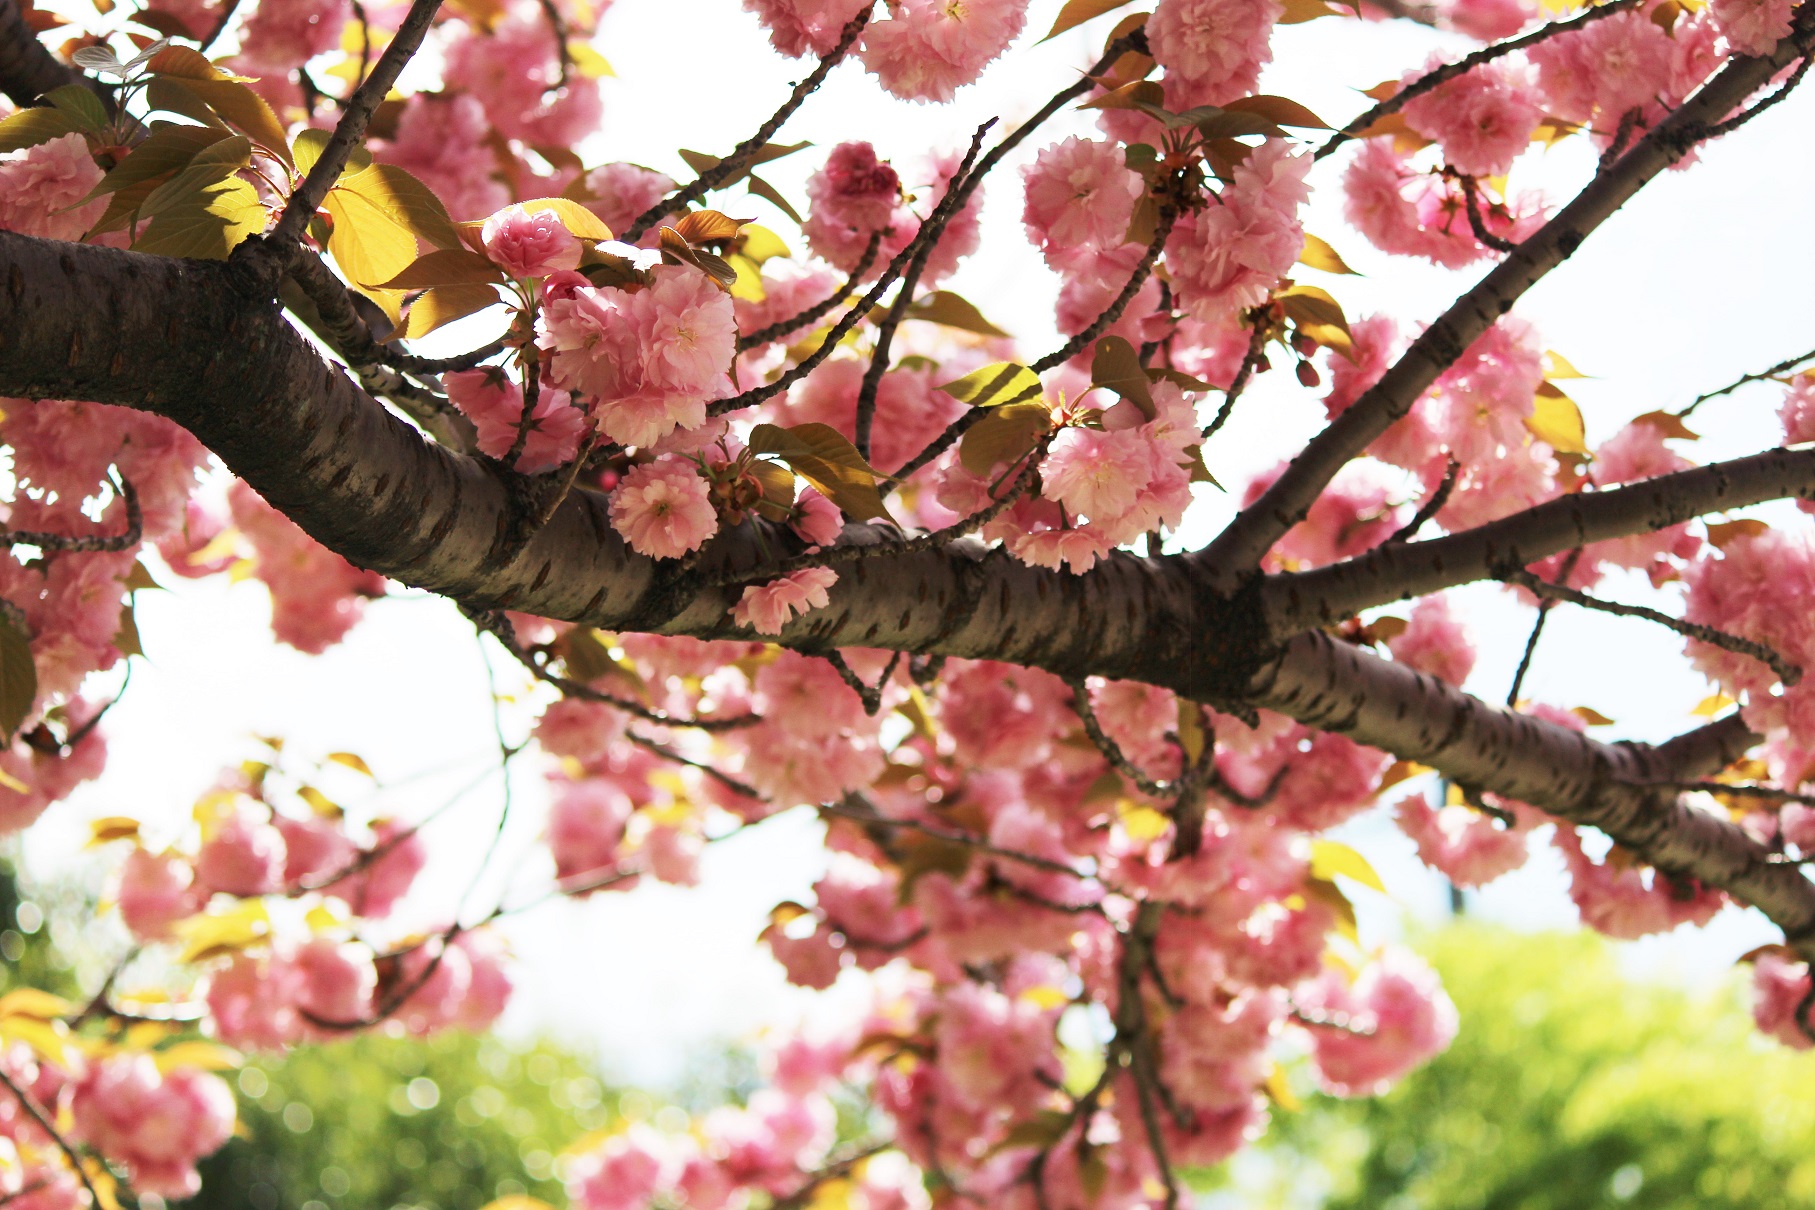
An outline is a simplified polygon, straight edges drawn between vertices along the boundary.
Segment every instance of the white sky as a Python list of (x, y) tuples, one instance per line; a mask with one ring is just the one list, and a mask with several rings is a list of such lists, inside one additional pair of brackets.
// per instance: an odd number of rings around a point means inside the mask
[[(388, 784), (383, 809), (413, 819), (444, 802), (496, 756), (486, 668), (471, 629), (447, 603), (412, 592), (377, 605), (343, 645), (316, 659), (270, 643), (263, 587), (217, 581), (140, 595), (139, 620), (147, 655), (111, 719), (108, 773), (56, 808), (28, 841), (34, 869), (99, 869), (80, 849), (89, 817), (126, 813), (173, 831), (220, 768), (257, 753), (249, 733), (283, 734), (299, 752), (358, 751)], [(1659, 180), (1517, 307), (1592, 381), (1568, 384), (1587, 416), (1591, 444), (1641, 412), (1671, 406), (1810, 346), (1815, 255), (1799, 224), (1813, 178), (1805, 139), (1815, 102), (1806, 91), (1705, 154), (1701, 167)], [(547, 1031), (600, 1055), (612, 1072), (636, 1080), (667, 1081), (700, 1048), (811, 1014), (824, 1021), (859, 1011), (866, 993), (849, 975), (827, 1000), (791, 989), (754, 939), (775, 901), (802, 896), (819, 869), (815, 824), (799, 811), (711, 850), (700, 890), (659, 887), (540, 908), (510, 921), (522, 988), (508, 1019), (517, 1031)], [(607, 124), (585, 159), (637, 161), (686, 178), (676, 147), (723, 153), (768, 114), (807, 67), (775, 56), (735, 0), (617, 0), (597, 43), (620, 75), (606, 84)], [(908, 160), (929, 149), (961, 146), (984, 117), (1018, 121), (1094, 57), (1114, 17), (1028, 50), (1059, 8), (1059, 0), (1035, 0), (1021, 47), (947, 107), (894, 103), (855, 65), (842, 66), (778, 137), (818, 146), (763, 173), (793, 198), (825, 148), (845, 138), (869, 138), (883, 155)], [(1554, 614), (1525, 692), (1565, 706), (1588, 704), (1619, 721), (1618, 735), (1657, 740), (1687, 728), (1707, 686), (1686, 667), (1673, 634), (1564, 607)], [(1263, 90), (1293, 96), (1337, 126), (1368, 104), (1358, 91), (1416, 65), (1446, 40), (1429, 31), (1330, 19), (1280, 30)], [(1020, 233), (1018, 175), (1002, 172), (986, 196), (983, 252), (952, 284), (1037, 353), (1051, 344), (1050, 305), (1057, 286)], [(1352, 317), (1386, 308), (1408, 325), (1432, 318), (1475, 277), (1381, 256), (1343, 228), (1336, 182), (1346, 156), (1319, 167), (1308, 226), (1366, 276), (1310, 279), (1335, 291)], [(1322, 406), (1281, 370), (1260, 380), (1206, 455), (1213, 473), (1232, 486), (1288, 455), (1321, 425)], [(1383, 816), (1343, 832), (1376, 863), (1393, 897), (1356, 892), (1370, 942), (1442, 917), (1444, 893)], [(494, 827), (501, 797), (495, 776), (427, 830), (436, 858), (420, 894), (425, 918), (448, 911)], [(1637, 966), (1700, 982), (1773, 933), (1756, 914), (1729, 911), (1704, 932), (1652, 939), (1629, 948)], [(1688, 453), (1702, 462), (1774, 445), (1776, 390), (1768, 385), (1703, 407), (1694, 426), (1707, 436)], [(1471, 688), (1494, 701), (1503, 696), (1530, 622), (1496, 590), (1466, 594), (1482, 654)], [(1483, 915), (1527, 925), (1570, 925), (1575, 917), (1547, 848), (1526, 871), (1495, 884), (1478, 901)], [(546, 867), (534, 841), (544, 800), (533, 756), (516, 769), (516, 817), (501, 865), (529, 887)], [(1586, 147), (1562, 146), (1519, 170), (1513, 185), (1540, 183), (1562, 199), (1593, 165)], [(1028, 150), (1091, 128), (1090, 115), (1064, 114)], [(766, 204), (731, 191), (723, 206), (789, 230)], [(1193, 523), (1206, 534), (1231, 512), (1226, 498), (1208, 494)], [(1605, 591), (1633, 601), (1654, 595), (1637, 579), (1608, 583)], [(520, 739), (528, 713), (507, 705), (509, 738)], [(507, 693), (523, 688), (516, 669), (498, 668)]]

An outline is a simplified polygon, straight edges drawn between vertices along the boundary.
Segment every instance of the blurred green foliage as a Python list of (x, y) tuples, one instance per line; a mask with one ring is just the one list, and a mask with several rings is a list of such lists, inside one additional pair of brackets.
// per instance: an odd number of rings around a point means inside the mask
[(201, 1166), (204, 1191), (187, 1205), (198, 1210), (378, 1210), (402, 1206), (433, 1210), (474, 1210), (497, 1197), (522, 1194), (563, 1202), (554, 1157), (581, 1136), (608, 1123), (617, 1099), (603, 1088), (588, 1064), (547, 1044), (521, 1050), (494, 1038), (450, 1031), (425, 1041), (405, 1037), (367, 1036), (258, 1060), (237, 1074), (243, 1134)]
[(1249, 1168), (1246, 1194), (1228, 1202), (1228, 1188), (1213, 1204), (1359, 1210), (1790, 1210), (1815, 1206), (1815, 1053), (1795, 1053), (1759, 1035), (1751, 1024), (1742, 976), (1697, 993), (1622, 977), (1614, 948), (1592, 934), (1525, 934), (1461, 923), (1431, 937), (1424, 946), (1461, 1013), (1461, 1031), (1449, 1051), (1379, 1099), (1348, 1102), (1317, 1096), (1298, 1114), (1276, 1114), (1276, 1127)]

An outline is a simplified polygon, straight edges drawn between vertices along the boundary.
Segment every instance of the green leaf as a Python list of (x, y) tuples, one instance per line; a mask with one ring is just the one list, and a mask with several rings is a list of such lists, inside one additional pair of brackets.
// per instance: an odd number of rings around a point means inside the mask
[(70, 84), (52, 90), (43, 95), (56, 109), (68, 115), (77, 122), (80, 128), (90, 133), (100, 133), (109, 127), (109, 117), (104, 106), (98, 96), (88, 88), (79, 84)]
[(479, 312), (501, 301), (495, 289), (489, 286), (473, 285), (450, 285), (428, 289), (412, 303), (405, 317), (405, 321), (388, 339), (416, 339), (449, 323)]
[(226, 130), (227, 125), (215, 111), (195, 93), (183, 87), (181, 81), (160, 76), (152, 78), (145, 92), (146, 103), (151, 110), (173, 113), (207, 125)]
[(151, 222), (134, 245), (136, 251), (176, 257), (222, 260), (245, 238), (262, 230), (268, 217), (253, 186), (235, 176), (211, 184), (163, 209)]
[(1113, 391), (1134, 404), (1148, 420), (1154, 419), (1157, 413), (1151, 394), (1149, 375), (1140, 363), (1138, 351), (1122, 336), (1110, 335), (1099, 339), (1092, 362), (1091, 377), (1094, 385)]
[(939, 290), (917, 299), (908, 307), (906, 318), (930, 322), (991, 337), (1008, 337), (1008, 333), (987, 320), (975, 306), (962, 296), (950, 291)]
[(797, 224), (803, 223), (803, 218), (796, 209), (779, 190), (762, 178), (751, 174), (748, 179), (747, 188), (751, 194), (769, 201)]
[(769, 454), (777, 457), (839, 507), (852, 520), (889, 519), (875, 483), (877, 475), (845, 437), (831, 426), (819, 423), (806, 423), (785, 429), (771, 424), (758, 424), (751, 432), (747, 446), (756, 454)]
[(1545, 381), (1539, 385), (1534, 402), (1533, 414), (1525, 420), (1525, 425), (1534, 437), (1547, 443), (1559, 454), (1587, 454), (1583, 416), (1577, 404), (1552, 383)]
[(984, 476), (997, 464), (1013, 464), (1028, 453), (1052, 428), (1051, 414), (1044, 401), (1008, 404), (992, 410), (966, 432), (960, 442), (960, 461), (973, 475)]
[(1049, 40), (1081, 24), (1127, 4), (1131, 0), (1068, 0), (1059, 13), (1053, 25), (1040, 42)]
[(229, 125), (243, 132), (263, 148), (289, 164), (293, 163), (285, 128), (265, 99), (243, 83), (229, 79), (188, 79), (159, 81), (168, 85), (168, 91), (188, 92)]
[(1311, 864), (1311, 877), (1328, 881), (1340, 874), (1381, 893), (1385, 894), (1385, 887), (1378, 875), (1365, 857), (1348, 845), (1325, 839), (1316, 839), (1312, 841)]
[[(332, 137), (332, 132), (314, 128), (307, 128), (298, 133), (292, 145), (292, 153), (297, 171), (305, 176), (311, 171), (320, 158), (320, 154)], [(370, 151), (362, 146), (353, 149), (338, 180), (344, 181), (365, 171), (374, 165)]]
[(1037, 375), (1030, 369), (1017, 363), (997, 362), (983, 367), (957, 380), (941, 385), (938, 389), (974, 407), (999, 407), (1041, 397), (1044, 389)]
[(373, 283), (381, 288), (410, 290), (441, 286), (462, 285), (488, 286), (493, 283), (504, 283), (507, 279), (502, 271), (483, 256), (464, 249), (439, 249), (417, 259), (395, 276), (381, 283)]
[(1307, 232), (1304, 236), (1304, 246), (1299, 259), (1299, 263), (1321, 271), (1336, 274), (1356, 274), (1327, 241)]
[(31, 710), (37, 694), (37, 675), (28, 637), (9, 619), (0, 614), (0, 732), (9, 742)]
[(73, 117), (61, 109), (46, 107), (25, 108), (0, 121), (0, 155), (31, 148), (75, 132), (79, 129)]
[(218, 68), (196, 49), (180, 46), (168, 46), (153, 57), (146, 67), (151, 74), (191, 80), (217, 80), (233, 78)]
[(85, 203), (105, 194), (114, 193), (141, 182), (188, 167), (199, 152), (229, 136), (219, 129), (171, 124), (161, 124), (108, 173), (82, 201)]
[(393, 279), (416, 259), (417, 237), (364, 194), (337, 186), (328, 193), (323, 205), (334, 221), (328, 249), (348, 280), (358, 286), (382, 290), (378, 284)]
[(228, 179), (250, 163), (250, 141), (243, 136), (232, 136), (220, 140), (198, 152), (184, 170), (155, 188), (140, 204), (139, 211), (145, 218), (154, 217), (166, 209), (190, 200), (203, 191)]

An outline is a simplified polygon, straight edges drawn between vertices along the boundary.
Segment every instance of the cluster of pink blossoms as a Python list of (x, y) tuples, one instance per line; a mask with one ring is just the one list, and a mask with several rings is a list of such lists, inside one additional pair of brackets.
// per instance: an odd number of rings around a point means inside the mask
[[(886, 17), (871, 20), (858, 43), (858, 57), (888, 91), (901, 99), (948, 102), (958, 88), (975, 81), (987, 65), (1001, 55), (1025, 24), (1027, 0), (890, 0)], [(785, 55), (825, 54), (835, 46), (845, 25), (869, 4), (854, 0), (744, 0), (744, 8), (756, 13), (769, 32), (772, 45)]]

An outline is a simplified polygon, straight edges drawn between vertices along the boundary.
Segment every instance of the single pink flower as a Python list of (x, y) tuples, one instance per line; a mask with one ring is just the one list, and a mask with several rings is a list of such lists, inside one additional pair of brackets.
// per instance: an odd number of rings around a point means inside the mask
[(611, 496), (610, 517), (613, 526), (637, 553), (656, 558), (676, 558), (699, 547), (718, 530), (718, 518), (709, 497), (707, 484), (691, 464), (677, 460), (663, 459), (631, 468)]
[(761, 586), (752, 586), (745, 589), (739, 601), (731, 610), (731, 616), (738, 624), (751, 626), (758, 634), (780, 634), (784, 626), (794, 617), (829, 604), (827, 589), (839, 579), (837, 573), (828, 568), (807, 568)]
[(576, 270), (585, 248), (553, 210), (527, 211), (522, 204), (513, 204), (491, 215), (482, 226), (481, 239), (487, 256), (514, 279), (539, 278), (557, 270)]

